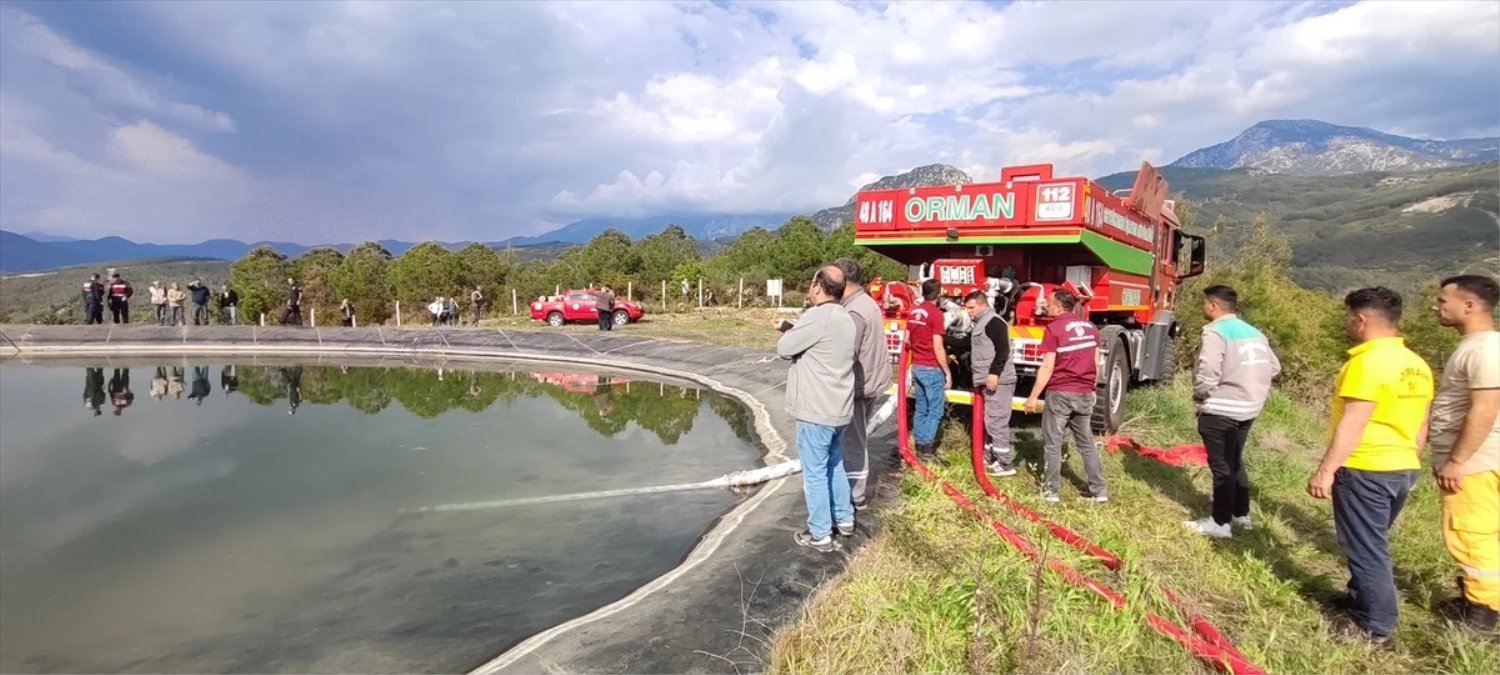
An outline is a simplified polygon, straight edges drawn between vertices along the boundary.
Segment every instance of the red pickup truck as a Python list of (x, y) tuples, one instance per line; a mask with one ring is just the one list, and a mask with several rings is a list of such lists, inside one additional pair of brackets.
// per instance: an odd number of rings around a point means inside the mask
[[(568, 322), (598, 322), (595, 294), (586, 290), (570, 290), (559, 296), (551, 296), (539, 298), (530, 304), (532, 319), (542, 320), (555, 327), (561, 326)], [(640, 320), (644, 314), (644, 307), (639, 303), (616, 297), (613, 316), (615, 325), (622, 326)]]

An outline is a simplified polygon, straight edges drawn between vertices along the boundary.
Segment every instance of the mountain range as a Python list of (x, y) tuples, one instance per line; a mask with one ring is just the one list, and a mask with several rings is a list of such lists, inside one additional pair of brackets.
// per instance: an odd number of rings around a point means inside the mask
[(1480, 138), (1445, 141), (1417, 139), (1390, 134), (1367, 128), (1342, 126), (1311, 120), (1272, 120), (1258, 123), (1229, 141), (1193, 151), (1169, 165), (1191, 168), (1237, 169), (1245, 168), (1303, 176), (1331, 176), (1373, 171), (1411, 171), (1440, 168), (1500, 159), (1500, 138)]
[[(1272, 120), (1256, 124), (1229, 141), (1193, 151), (1162, 169), (1175, 191), (1182, 191), (1190, 199), (1200, 198), (1193, 185), (1217, 185), (1212, 178), (1220, 174), (1235, 176), (1333, 177), (1374, 172), (1408, 172), (1460, 167), (1500, 159), (1500, 137), (1443, 141), (1408, 138), (1364, 128), (1342, 126), (1309, 120)], [(313, 247), (285, 242), (244, 242), (220, 238), (195, 244), (140, 244), (116, 236), (84, 241), (40, 232), (21, 234), (0, 230), (0, 272), (24, 272), (80, 264), (132, 259), (167, 258), (237, 259), (257, 246), (268, 245), (287, 256), (296, 256)], [(637, 218), (589, 218), (537, 236), (517, 237), (485, 244), (496, 248), (513, 247), (524, 257), (549, 257), (568, 245), (583, 243), (609, 228), (618, 229), (633, 238), (645, 237), (675, 222), (702, 244), (722, 243), (757, 225), (773, 230), (791, 215), (780, 212), (754, 215), (668, 215)], [(955, 167), (932, 163), (866, 184), (861, 190), (973, 183), (972, 177)], [(826, 230), (852, 220), (853, 196), (844, 204), (815, 212), (811, 217)], [(1100, 178), (1109, 188), (1130, 187), (1133, 171)], [(411, 247), (412, 243), (385, 239), (379, 242), (397, 256)], [(472, 242), (442, 242), (447, 248), (458, 249)], [(347, 243), (332, 246), (344, 252), (353, 246)], [(1211, 201), (1219, 197), (1208, 193), (1202, 197)], [(1288, 184), (1278, 189), (1296, 189)]]

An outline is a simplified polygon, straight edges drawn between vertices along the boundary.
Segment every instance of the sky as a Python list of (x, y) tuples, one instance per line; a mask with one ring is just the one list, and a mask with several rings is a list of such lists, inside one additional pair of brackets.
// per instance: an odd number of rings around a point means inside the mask
[(1133, 168), (1143, 159), (1161, 164), (1231, 137), (1260, 120), (1307, 118), (1425, 138), (1449, 139), (1500, 134), (1500, 2), (1083, 2), (741, 3), (715, 2), (0, 2), (0, 228), (90, 238), (111, 235), (164, 244), (214, 238), (339, 243), (381, 238), (491, 241), (543, 232), (584, 217), (810, 211), (842, 203), (868, 180), (934, 162), (952, 164), (985, 181), (1006, 164), (1054, 163), (1062, 173), (1096, 176)]

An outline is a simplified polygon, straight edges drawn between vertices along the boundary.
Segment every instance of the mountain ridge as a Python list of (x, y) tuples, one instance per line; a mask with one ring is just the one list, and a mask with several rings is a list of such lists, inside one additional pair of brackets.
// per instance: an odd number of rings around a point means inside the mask
[(1449, 140), (1427, 140), (1396, 135), (1364, 127), (1342, 126), (1314, 120), (1294, 120), (1268, 120), (1257, 123), (1230, 140), (1192, 151), (1168, 165), (1191, 168), (1237, 169), (1244, 168), (1306, 176), (1344, 175), (1372, 171), (1416, 171), (1500, 160), (1500, 137), (1473, 138)]

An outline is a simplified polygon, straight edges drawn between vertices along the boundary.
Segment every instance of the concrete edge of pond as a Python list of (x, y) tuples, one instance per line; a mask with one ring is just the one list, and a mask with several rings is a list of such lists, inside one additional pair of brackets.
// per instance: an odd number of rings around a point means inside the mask
[[(806, 524), (799, 479), (782, 477), (767, 484), (720, 518), (676, 567), (616, 601), (517, 643), (472, 672), (737, 672), (762, 670), (772, 631), (795, 617), (802, 603), (821, 582), (843, 570), (846, 555), (821, 554), (797, 547), (790, 536)], [(47, 356), (130, 356), (164, 354), (231, 355), (340, 355), (353, 358), (398, 356), (426, 361), (544, 361), (587, 367), (630, 370), (696, 383), (734, 398), (751, 410), (768, 465), (794, 455), (786, 440), (795, 436), (795, 421), (783, 411), (786, 365), (772, 354), (748, 349), (630, 335), (629, 330), (597, 334), (575, 334), (543, 330), (241, 327), (77, 326), (0, 326), (0, 357), (46, 360)], [(886, 448), (894, 442), (887, 432), (872, 438), (872, 445)], [(855, 543), (863, 542), (872, 523), (862, 522)]]

